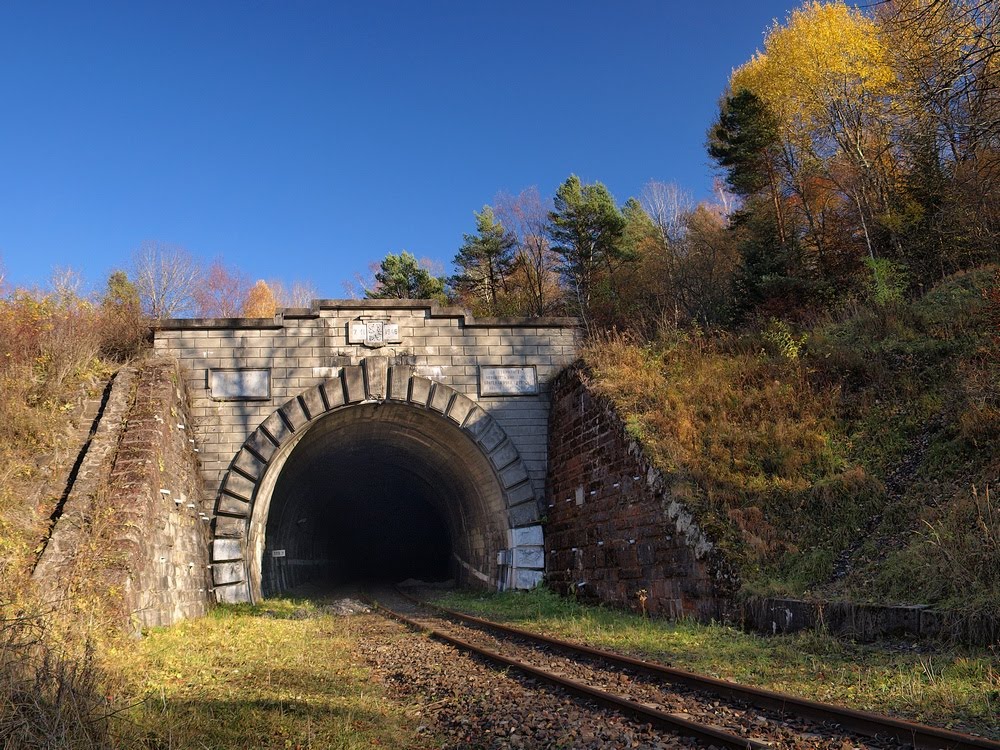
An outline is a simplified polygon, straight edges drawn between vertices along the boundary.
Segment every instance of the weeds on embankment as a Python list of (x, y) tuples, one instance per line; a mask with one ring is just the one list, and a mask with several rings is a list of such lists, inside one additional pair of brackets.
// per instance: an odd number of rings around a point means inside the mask
[(711, 676), (850, 707), (879, 712), (1000, 739), (996, 718), (1000, 713), (1000, 654), (997, 650), (948, 647), (921, 650), (904, 645), (862, 645), (838, 639), (818, 630), (764, 638), (719, 624), (703, 625), (690, 621), (664, 621), (601, 607), (586, 606), (542, 588), (533, 591), (492, 594), (466, 591), (447, 594), (437, 601), (444, 606), (539, 632), (624, 653)]
[(778, 320), (741, 334), (665, 329), (654, 343), (640, 343), (618, 335), (590, 342), (583, 355), (593, 390), (613, 402), (631, 435), (641, 441), (654, 463), (671, 478), (674, 492), (694, 509), (701, 524), (739, 565), (747, 592), (766, 594), (849, 596), (856, 599), (931, 604), (943, 609), (1000, 614), (1000, 555), (995, 485), (1000, 479), (1000, 456), (993, 446), (1000, 437), (1000, 302), (1000, 277), (993, 267), (952, 276), (917, 300), (874, 308), (859, 307), (798, 332)]

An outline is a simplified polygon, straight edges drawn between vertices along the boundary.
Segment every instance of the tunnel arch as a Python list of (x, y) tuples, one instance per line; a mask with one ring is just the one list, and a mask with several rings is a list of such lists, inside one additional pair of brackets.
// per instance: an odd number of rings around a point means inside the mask
[[(393, 476), (405, 475), (416, 505), (427, 506), (418, 517), (431, 525), (435, 514), (447, 531), (450, 571), (462, 580), (485, 586), (530, 586), (540, 580), (544, 565), (538, 507), (528, 473), (515, 446), (497, 421), (469, 397), (444, 384), (416, 375), (411, 366), (392, 363), (387, 357), (367, 357), (359, 365), (342, 368), (340, 375), (302, 392), (269, 415), (242, 445), (230, 464), (215, 503), (211, 557), (216, 600), (224, 602), (257, 601), (300, 581), (308, 570), (334, 564), (317, 553), (314, 515), (319, 514), (326, 523), (348, 523), (355, 513), (337, 515), (330, 508), (366, 508), (359, 474), (372, 482), (386, 482)], [(302, 491), (322, 494), (318, 487), (342, 488), (328, 501), (301, 504)], [(284, 554), (287, 560), (275, 562), (274, 551)], [(288, 553), (301, 568), (294, 571)], [(311, 543), (311, 556), (302, 557)], [(297, 534), (296, 524), (308, 531)]]

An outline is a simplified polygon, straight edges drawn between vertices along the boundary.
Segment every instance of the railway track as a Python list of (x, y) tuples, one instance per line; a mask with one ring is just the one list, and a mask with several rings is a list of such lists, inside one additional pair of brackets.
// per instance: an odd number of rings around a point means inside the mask
[(714, 747), (751, 749), (774, 748), (948, 748), (952, 750), (1000, 750), (999, 742), (875, 714), (840, 707), (728, 682), (540, 635), (438, 607), (394, 590), (385, 589), (368, 594), (369, 601), (386, 615), (504, 669), (510, 669), (631, 717), (641, 724), (648, 724)]

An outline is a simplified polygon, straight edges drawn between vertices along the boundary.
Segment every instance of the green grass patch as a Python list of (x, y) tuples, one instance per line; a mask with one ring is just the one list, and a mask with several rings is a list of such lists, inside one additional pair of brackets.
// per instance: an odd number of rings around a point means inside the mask
[(415, 724), (372, 683), (367, 669), (355, 655), (356, 631), (354, 618), (325, 615), (308, 601), (272, 600), (257, 606), (219, 607), (208, 617), (181, 623), (169, 629), (155, 629), (131, 647), (107, 655), (114, 669), (132, 677), (124, 689), (143, 701), (122, 716), (116, 726), (122, 747), (149, 748), (330, 748), (415, 747), (427, 744), (416, 737)]
[(540, 588), (530, 592), (487, 594), (480, 592), (451, 592), (438, 600), (443, 606), (513, 624), (534, 631), (610, 649), (700, 673), (827, 702), (889, 714), (1000, 739), (1000, 654), (996, 650), (943, 647), (927, 652), (847, 642), (817, 631), (764, 638), (719, 624), (704, 625), (689, 621), (669, 622), (600, 607), (587, 606)]

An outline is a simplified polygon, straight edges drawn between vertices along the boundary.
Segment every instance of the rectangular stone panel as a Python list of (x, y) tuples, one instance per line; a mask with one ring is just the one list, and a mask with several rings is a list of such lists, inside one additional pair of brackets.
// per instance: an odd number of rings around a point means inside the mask
[(534, 365), (497, 367), (492, 365), (482, 365), (479, 369), (479, 396), (533, 396), (538, 394), (538, 374), (535, 370)]
[(234, 466), (242, 472), (258, 480), (262, 474), (265, 467), (264, 463), (252, 453), (246, 449), (242, 449), (237, 456), (234, 462)]
[(531, 546), (529, 547), (517, 547), (513, 549), (513, 566), (516, 568), (525, 568), (544, 569), (544, 549), (541, 547)]
[(515, 569), (513, 584), (516, 589), (530, 590), (538, 586), (542, 582), (543, 572), (540, 570), (524, 569)]
[(342, 378), (346, 387), (346, 398), (348, 403), (354, 403), (362, 401), (366, 398), (364, 379), (364, 375), (361, 366), (349, 366), (342, 369)]
[(494, 421), (477, 439), (480, 444), (486, 452), (491, 452), (504, 440), (505, 434), (499, 424)]
[(207, 383), (211, 398), (219, 401), (242, 400), (268, 400), (271, 395), (271, 375), (269, 369), (231, 368), (212, 369), (207, 370)]
[(507, 495), (508, 501), (508, 505), (511, 506), (530, 501), (534, 504), (535, 498), (534, 490), (530, 482), (526, 482), (508, 490)]

